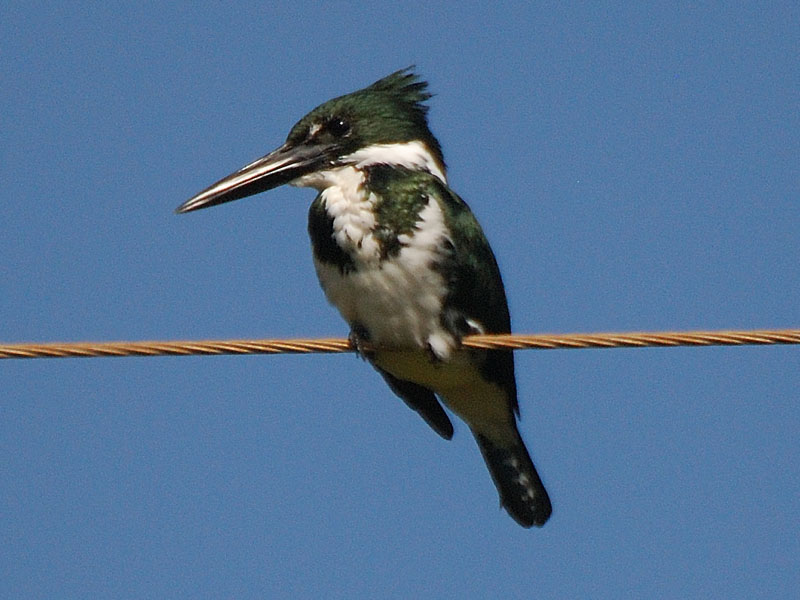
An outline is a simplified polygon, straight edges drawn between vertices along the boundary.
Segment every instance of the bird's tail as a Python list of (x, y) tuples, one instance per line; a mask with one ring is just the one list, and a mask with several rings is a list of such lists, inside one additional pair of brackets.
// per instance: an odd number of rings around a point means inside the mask
[(552, 511), (551, 503), (548, 495), (516, 427), (516, 423), (512, 425), (514, 433), (510, 440), (496, 441), (485, 435), (473, 430), (476, 439), (489, 471), (499, 492), (501, 503), (513, 519), (524, 527), (541, 526), (548, 520)]

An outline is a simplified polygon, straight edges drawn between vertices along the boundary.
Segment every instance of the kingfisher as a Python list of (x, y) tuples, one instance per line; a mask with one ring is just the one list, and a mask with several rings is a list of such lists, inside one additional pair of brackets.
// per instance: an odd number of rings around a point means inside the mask
[(448, 186), (442, 148), (427, 123), (429, 88), (410, 67), (395, 72), (362, 89), (330, 100), (312, 110), (292, 127), (283, 145), (222, 179), (180, 205), (175, 212), (184, 213), (250, 196), (285, 184), (313, 188), (319, 192), (309, 209), (308, 228), (316, 273), (327, 298), (349, 324), (351, 345), (378, 371), (393, 392), (421, 416), (434, 431), (448, 441), (455, 433), (444, 404), (471, 429), (499, 494), (501, 504), (521, 527), (542, 526), (551, 514), (551, 502), (516, 426), (519, 415), (513, 353), (509, 350), (482, 350), (462, 347), (462, 338), (472, 334), (510, 333), (510, 318), (503, 282), (493, 251), (469, 206)]

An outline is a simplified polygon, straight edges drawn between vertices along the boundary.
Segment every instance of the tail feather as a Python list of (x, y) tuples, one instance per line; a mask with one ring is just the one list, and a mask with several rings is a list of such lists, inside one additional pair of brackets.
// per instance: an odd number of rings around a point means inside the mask
[(510, 442), (499, 443), (473, 430), (477, 442), (493, 480), (499, 492), (501, 503), (512, 518), (525, 528), (535, 525), (541, 527), (550, 517), (552, 510), (550, 499), (528, 453), (523, 441), (515, 428), (515, 439)]

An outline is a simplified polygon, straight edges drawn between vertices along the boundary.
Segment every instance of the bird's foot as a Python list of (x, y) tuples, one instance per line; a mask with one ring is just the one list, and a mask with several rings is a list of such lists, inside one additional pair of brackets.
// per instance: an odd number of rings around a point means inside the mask
[(353, 348), (355, 350), (356, 356), (364, 360), (370, 360), (375, 354), (374, 350), (370, 348), (369, 343), (370, 341), (368, 332), (361, 324), (353, 324), (348, 339), (350, 344)]

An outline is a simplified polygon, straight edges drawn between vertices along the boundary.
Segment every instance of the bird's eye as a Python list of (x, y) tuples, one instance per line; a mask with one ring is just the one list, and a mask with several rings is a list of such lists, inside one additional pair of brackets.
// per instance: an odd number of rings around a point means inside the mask
[(328, 120), (325, 127), (333, 136), (338, 138), (346, 136), (350, 131), (350, 123), (343, 118), (334, 116)]

